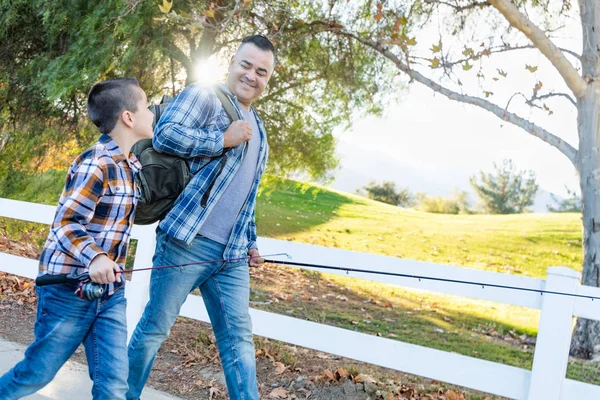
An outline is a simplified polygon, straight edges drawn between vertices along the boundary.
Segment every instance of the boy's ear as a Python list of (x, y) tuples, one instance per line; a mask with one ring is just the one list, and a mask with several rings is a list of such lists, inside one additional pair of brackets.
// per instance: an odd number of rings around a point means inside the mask
[(133, 127), (134, 119), (134, 118), (131, 112), (127, 110), (126, 110), (121, 113), (120, 118), (121, 121), (126, 127), (131, 128)]

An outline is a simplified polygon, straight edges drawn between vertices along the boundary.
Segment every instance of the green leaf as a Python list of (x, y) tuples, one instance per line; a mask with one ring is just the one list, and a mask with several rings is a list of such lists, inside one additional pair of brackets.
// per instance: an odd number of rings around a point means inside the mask
[(429, 59), (429, 60), (431, 63), (430, 68), (434, 69), (439, 67), (440, 65), (440, 60), (436, 57), (433, 59)]
[(160, 11), (166, 14), (167, 13), (169, 13), (172, 7), (173, 1), (169, 2), (168, 0), (163, 0), (163, 4), (159, 6)]
[(471, 56), (475, 53), (474, 52), (472, 48), (465, 47), (465, 49), (462, 53), (463, 55), (469, 57), (467, 56)]
[(502, 76), (503, 77), (507, 77), (507, 73), (504, 71), (500, 69), (497, 69), (498, 74)]
[(406, 44), (410, 46), (413, 46), (417, 44), (416, 38), (414, 36), (413, 38), (409, 38), (406, 40)]
[(466, 71), (467, 71), (473, 68), (473, 65), (469, 64), (468, 60), (464, 65), (463, 63), (463, 70)]
[(538, 66), (534, 66), (526, 65), (525, 68), (526, 69), (530, 71), (532, 73), (536, 72), (538, 68)]
[(441, 41), (440, 43), (436, 45), (432, 45), (432, 46), (431, 50), (433, 54), (437, 53), (441, 51)]
[(541, 88), (542, 88), (543, 84), (541, 81), (538, 81), (534, 87), (533, 92), (533, 93), (535, 97)]

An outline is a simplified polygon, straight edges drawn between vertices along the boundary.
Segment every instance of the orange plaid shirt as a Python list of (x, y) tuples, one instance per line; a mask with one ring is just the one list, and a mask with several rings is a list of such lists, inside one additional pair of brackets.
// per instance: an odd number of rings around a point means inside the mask
[(65, 187), (60, 199), (49, 235), (40, 258), (39, 275), (50, 274), (68, 274), (77, 275), (87, 271), (93, 259), (100, 254), (105, 254), (122, 268), (124, 268), (135, 210), (140, 193), (133, 176), (142, 168), (136, 157), (132, 153), (128, 159), (109, 135), (103, 134), (97, 142), (74, 160), (68, 172)]

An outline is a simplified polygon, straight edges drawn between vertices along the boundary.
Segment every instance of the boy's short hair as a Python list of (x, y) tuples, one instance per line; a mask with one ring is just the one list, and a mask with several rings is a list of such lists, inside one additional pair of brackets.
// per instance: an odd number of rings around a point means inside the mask
[(88, 94), (87, 108), (90, 119), (98, 128), (101, 133), (110, 133), (115, 127), (120, 116), (123, 111), (137, 112), (137, 103), (140, 98), (140, 92), (135, 88), (140, 88), (138, 81), (134, 78), (120, 78), (99, 82), (93, 85)]
[(240, 45), (241, 46), (247, 43), (251, 43), (260, 49), (264, 51), (270, 51), (273, 55), (275, 59), (276, 51), (271, 41), (266, 37), (262, 35), (252, 35), (244, 38), (243, 39)]

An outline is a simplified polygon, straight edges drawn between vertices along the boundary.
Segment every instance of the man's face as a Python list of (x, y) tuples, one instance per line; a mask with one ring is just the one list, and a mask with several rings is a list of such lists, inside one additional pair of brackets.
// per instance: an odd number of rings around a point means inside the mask
[(262, 50), (250, 43), (246, 43), (241, 46), (233, 57), (230, 63), (227, 84), (229, 88), (243, 106), (249, 108), (251, 103), (262, 94), (272, 74), (274, 67), (274, 55), (269, 51)]

